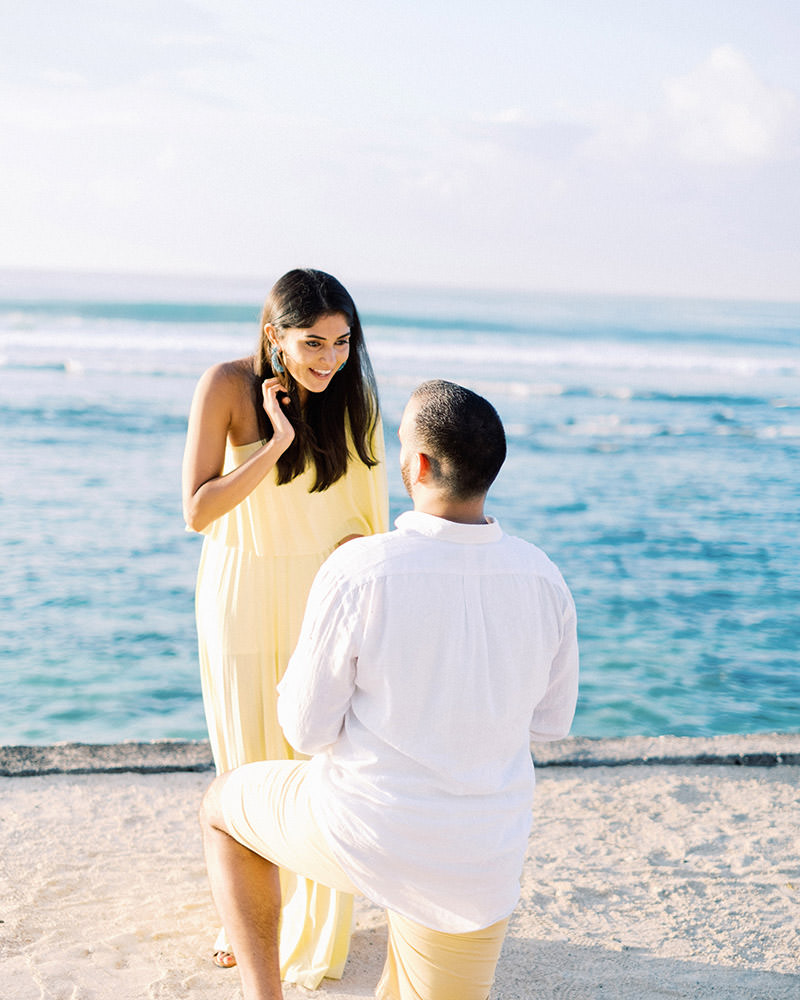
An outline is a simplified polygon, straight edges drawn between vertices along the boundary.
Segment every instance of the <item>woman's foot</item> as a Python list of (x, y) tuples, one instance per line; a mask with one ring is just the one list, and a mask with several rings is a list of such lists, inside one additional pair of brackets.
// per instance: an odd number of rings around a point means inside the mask
[(236, 966), (236, 959), (232, 952), (223, 950), (214, 951), (213, 958), (214, 964), (220, 968), (231, 968)]

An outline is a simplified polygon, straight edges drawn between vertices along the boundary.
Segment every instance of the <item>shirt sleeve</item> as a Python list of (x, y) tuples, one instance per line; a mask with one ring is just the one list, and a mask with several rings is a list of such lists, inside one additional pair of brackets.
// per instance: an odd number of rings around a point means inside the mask
[(357, 595), (348, 588), (329, 564), (337, 561), (335, 552), (318, 572), (310, 592), (298, 643), (278, 688), (278, 719), (287, 740), (295, 750), (310, 755), (318, 753), (335, 742), (340, 734), (355, 688), (357, 654), (356, 615)]
[(548, 742), (567, 736), (573, 720), (577, 701), (579, 663), (576, 610), (572, 598), (568, 595), (568, 605), (564, 614), (561, 642), (551, 665), (548, 686), (543, 697), (535, 707), (530, 727), (530, 738), (537, 742)]

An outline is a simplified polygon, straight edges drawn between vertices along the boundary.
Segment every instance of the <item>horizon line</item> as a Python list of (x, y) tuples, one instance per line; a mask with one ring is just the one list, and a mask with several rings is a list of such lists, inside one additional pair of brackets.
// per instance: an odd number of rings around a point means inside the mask
[[(72, 288), (44, 296), (38, 288), (33, 294), (13, 293), (3, 285), (10, 279), (44, 280), (49, 277), (59, 281), (76, 283), (96, 281), (129, 285), (153, 283), (163, 289), (179, 283), (203, 286), (193, 290), (207, 303), (221, 301), (213, 296), (227, 292), (227, 297), (236, 287), (259, 289), (257, 301), (262, 301), (269, 289), (267, 281), (274, 282), (280, 275), (266, 279), (254, 274), (239, 274), (202, 271), (136, 270), (0, 264), (0, 302), (70, 301), (86, 295), (88, 291)], [(513, 284), (452, 283), (348, 278), (346, 284), (364, 291), (378, 292), (491, 296), (503, 294), (533, 298), (665, 301), (683, 303), (711, 303), (783, 305), (800, 305), (800, 291), (796, 297), (712, 292), (700, 294), (691, 292), (627, 290), (611, 290), (587, 287), (524, 287)], [(154, 289), (127, 289), (129, 295), (153, 294)], [(117, 289), (108, 301), (123, 302), (127, 300), (119, 297), (126, 289)], [(92, 301), (104, 301), (91, 290)], [(236, 301), (225, 297), (226, 305)], [(209, 290), (209, 282), (218, 287)], [(176, 301), (168, 297), (159, 301)]]

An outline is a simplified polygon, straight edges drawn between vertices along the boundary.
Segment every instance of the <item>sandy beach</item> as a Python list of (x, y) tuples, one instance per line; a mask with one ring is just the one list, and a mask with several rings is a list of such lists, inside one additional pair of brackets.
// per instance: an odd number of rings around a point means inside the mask
[[(534, 750), (538, 766), (536, 816), (522, 881), (522, 898), (514, 915), (492, 995), (493, 1000), (691, 998), (789, 1000), (800, 995), (800, 734), (689, 739), (568, 740)], [(241, 996), (237, 972), (214, 969), (209, 955), (217, 921), (205, 876), (196, 812), (211, 775), (206, 743), (0, 748), (0, 996), (5, 1000), (206, 1000), (235, 1000)], [(325, 981), (318, 994), (287, 986), (284, 996), (350, 1000), (371, 996), (382, 965), (385, 929), (382, 911), (361, 899), (348, 967), (342, 982)]]

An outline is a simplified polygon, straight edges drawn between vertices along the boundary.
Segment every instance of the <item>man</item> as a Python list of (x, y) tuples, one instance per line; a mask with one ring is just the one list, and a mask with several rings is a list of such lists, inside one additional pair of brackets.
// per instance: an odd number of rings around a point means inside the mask
[(253, 763), (217, 778), (205, 799), (202, 820), (212, 895), (233, 943), (246, 1000), (275, 1000), (281, 996), (277, 951), (280, 893), (276, 864), (344, 891), (360, 892), (387, 909), (389, 936), (387, 961), (376, 995), (384, 1000), (484, 1000), (488, 998), (508, 919), (519, 897), (519, 880), (530, 830), (534, 780), (529, 741), (563, 738), (571, 725), (578, 693), (575, 604), (558, 570), (536, 546), (504, 534), (497, 522), (484, 515), (485, 497), (506, 456), (505, 436), (499, 417), (489, 402), (463, 387), (439, 380), (425, 383), (412, 394), (399, 427), (401, 472), (415, 509), (398, 517), (396, 531), (349, 542), (328, 558), (313, 584), (298, 645), (279, 688), (279, 719), (289, 742), (311, 760)]

